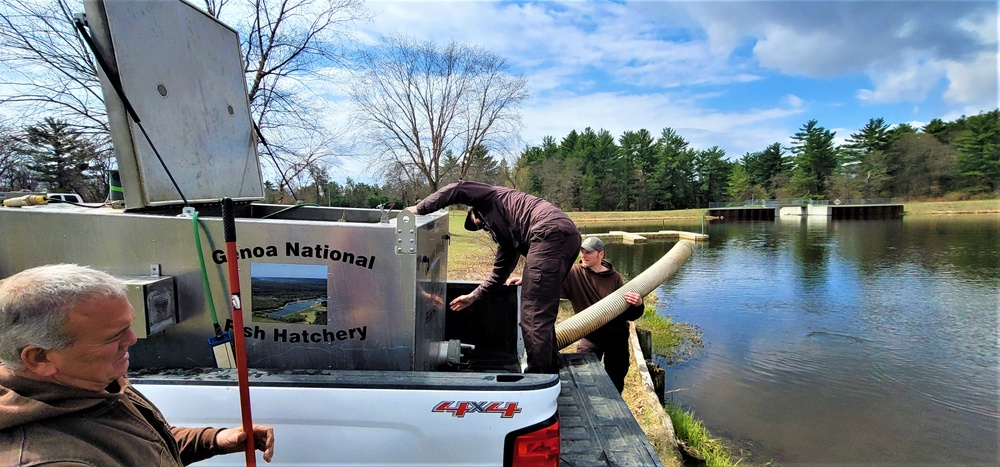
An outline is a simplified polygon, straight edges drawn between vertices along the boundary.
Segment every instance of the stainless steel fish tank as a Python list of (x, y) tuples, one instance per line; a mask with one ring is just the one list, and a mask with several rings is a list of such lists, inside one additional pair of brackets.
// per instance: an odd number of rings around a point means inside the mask
[[(425, 370), (442, 365), (451, 347), (444, 344), (448, 235), (448, 217), (442, 212), (418, 217), (404, 210), (362, 209), (264, 204), (261, 169), (244, 78), (238, 37), (234, 30), (185, 2), (102, 2), (87, 0), (85, 20), (99, 53), (111, 67), (99, 71), (125, 200), (124, 206), (93, 208), (64, 205), (0, 208), (0, 278), (37, 265), (66, 262), (88, 265), (130, 280), (130, 300), (137, 314), (133, 329), (140, 339), (130, 352), (131, 368), (216, 366), (216, 359), (208, 339), (214, 337), (212, 307), (223, 327), (230, 312), (227, 261), (238, 261), (245, 330), (250, 368)], [(238, 258), (227, 258), (219, 205), (224, 196), (235, 200)], [(204, 280), (197, 247), (203, 249)]]

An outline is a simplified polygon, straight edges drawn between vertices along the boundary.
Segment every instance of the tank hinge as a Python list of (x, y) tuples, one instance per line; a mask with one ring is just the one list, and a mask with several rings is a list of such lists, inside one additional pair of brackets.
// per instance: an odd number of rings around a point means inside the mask
[(396, 246), (395, 250), (398, 255), (416, 255), (416, 214), (404, 209), (400, 211), (396, 219)]

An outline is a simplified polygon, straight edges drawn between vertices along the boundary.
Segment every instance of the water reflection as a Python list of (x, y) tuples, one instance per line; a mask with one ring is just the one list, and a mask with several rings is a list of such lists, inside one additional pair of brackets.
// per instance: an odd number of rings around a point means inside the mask
[[(703, 355), (667, 371), (668, 389), (683, 389), (673, 394), (674, 400), (693, 410), (711, 430), (737, 440), (752, 453), (751, 463), (920, 463), (943, 464), (998, 463), (1000, 360), (997, 337), (1000, 288), (1000, 219), (972, 217), (822, 222), (811, 220), (718, 224), (708, 225), (709, 244), (701, 246), (676, 276), (657, 289), (659, 312), (703, 329), (706, 348)], [(668, 251), (672, 242), (629, 246), (608, 244), (608, 256), (625, 275), (634, 277)], [(698, 225), (670, 229), (701, 231)]]

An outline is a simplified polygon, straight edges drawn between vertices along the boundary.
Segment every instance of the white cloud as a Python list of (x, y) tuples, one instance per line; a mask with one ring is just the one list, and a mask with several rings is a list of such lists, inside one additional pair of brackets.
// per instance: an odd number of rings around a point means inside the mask
[[(712, 52), (729, 53), (748, 41), (753, 44), (752, 50), (760, 65), (787, 75), (828, 78), (863, 74), (872, 81), (873, 88), (857, 91), (857, 98), (867, 103), (923, 102), (947, 74), (951, 84), (944, 98), (954, 103), (982, 102), (996, 92), (997, 3), (993, 2), (864, 2), (842, 1), (805, 2), (763, 2), (752, 1), (722, 4), (713, 2), (693, 2), (687, 7), (691, 14), (705, 29)], [(975, 51), (985, 47), (990, 56), (985, 57)], [(994, 66), (987, 68), (983, 62), (991, 58)]]
[(787, 138), (788, 132), (782, 127), (781, 119), (799, 114), (802, 110), (781, 108), (751, 109), (730, 112), (705, 110), (699, 107), (696, 101), (680, 101), (667, 94), (626, 95), (618, 93), (596, 93), (586, 95), (569, 95), (558, 98), (536, 101), (524, 111), (525, 131), (522, 136), (529, 145), (540, 144), (544, 136), (553, 136), (558, 141), (573, 130), (581, 131), (587, 127), (593, 127), (595, 131), (606, 128), (617, 140), (625, 131), (645, 128), (657, 137), (665, 127), (673, 128), (696, 148), (701, 149), (719, 146), (733, 159), (747, 152), (761, 150), (771, 143)]
[(998, 107), (998, 63), (996, 50), (980, 52), (978, 59), (972, 62), (952, 62), (945, 66), (949, 85), (943, 96), (949, 102), (957, 104), (968, 104), (981, 106), (980, 110), (988, 111)]
[(946, 63), (939, 61), (921, 61), (920, 56), (912, 56), (902, 61), (910, 63), (903, 67), (894, 66), (880, 67), (869, 71), (869, 76), (874, 85), (874, 89), (860, 89), (856, 95), (860, 101), (875, 103), (883, 103), (904, 101), (915, 102), (922, 102), (931, 90), (939, 83), (946, 71)]
[[(650, 15), (666, 15), (680, 8), (677, 3), (665, 2), (630, 4), (605, 3), (547, 2), (525, 4), (470, 2), (411, 2), (401, 3), (375, 2), (371, 9), (383, 12), (365, 33), (366, 37), (400, 31), (415, 37), (432, 38), (439, 43), (451, 40), (478, 45), (506, 58), (529, 74), (536, 73), (540, 76), (569, 76), (599, 73), (604, 81), (632, 86), (655, 87), (672, 87), (680, 84), (746, 82), (760, 78), (756, 74), (732, 67), (727, 56), (713, 54), (704, 40), (680, 40), (663, 36), (665, 25), (660, 21), (650, 21)], [(544, 80), (531, 88), (537, 91), (549, 90), (551, 81)], [(563, 86), (574, 84), (575, 77), (563, 81)]]
[(777, 26), (768, 29), (757, 42), (753, 49), (762, 66), (775, 69), (785, 74), (815, 76), (829, 76), (849, 71), (853, 68), (858, 57), (857, 51), (838, 46), (840, 39), (835, 31), (814, 31), (806, 33), (781, 26)]
[[(852, 122), (846, 114), (881, 113), (884, 105), (900, 102), (911, 103), (905, 121), (923, 115), (920, 110), (928, 100), (942, 98), (957, 113), (996, 99), (996, 6), (983, 2), (861, 2), (835, 0), (815, 2), (553, 2), (509, 3), (466, 1), (368, 2), (376, 20), (361, 28), (367, 44), (380, 34), (400, 33), (441, 43), (451, 40), (480, 46), (505, 58), (527, 78), (533, 97), (522, 109), (525, 142), (539, 145), (543, 136), (563, 137), (572, 130), (607, 128), (616, 138), (624, 131), (645, 128), (656, 136), (665, 127), (675, 128), (696, 148), (723, 147), (732, 159), (779, 141), (786, 145), (803, 114), (839, 128), (861, 127), (867, 120)], [(788, 91), (768, 102), (735, 95), (729, 84), (759, 82), (766, 86), (788, 86)], [(753, 102), (756, 108), (740, 107), (742, 101)], [(986, 44), (992, 54), (980, 51)]]

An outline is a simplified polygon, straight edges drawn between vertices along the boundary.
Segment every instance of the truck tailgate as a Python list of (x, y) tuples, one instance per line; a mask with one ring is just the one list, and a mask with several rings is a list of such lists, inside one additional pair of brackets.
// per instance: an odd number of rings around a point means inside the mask
[(662, 467), (662, 463), (654, 448), (606, 373), (600, 361), (591, 353), (560, 353), (562, 389), (559, 399), (559, 406), (561, 437), (561, 467), (592, 467), (625, 466)]
[[(560, 385), (557, 375), (368, 371), (327, 371), (323, 370), (270, 372), (255, 370), (250, 373), (253, 423), (271, 425), (275, 430), (275, 455), (271, 464), (276, 466), (337, 465), (405, 466), (502, 465), (506, 434), (551, 419), (556, 413)], [(145, 371), (131, 377), (133, 385), (154, 402), (172, 425), (231, 427), (240, 425), (239, 395), (233, 370), (206, 369), (192, 370)], [(236, 453), (205, 460), (198, 465), (244, 465), (243, 453)]]

